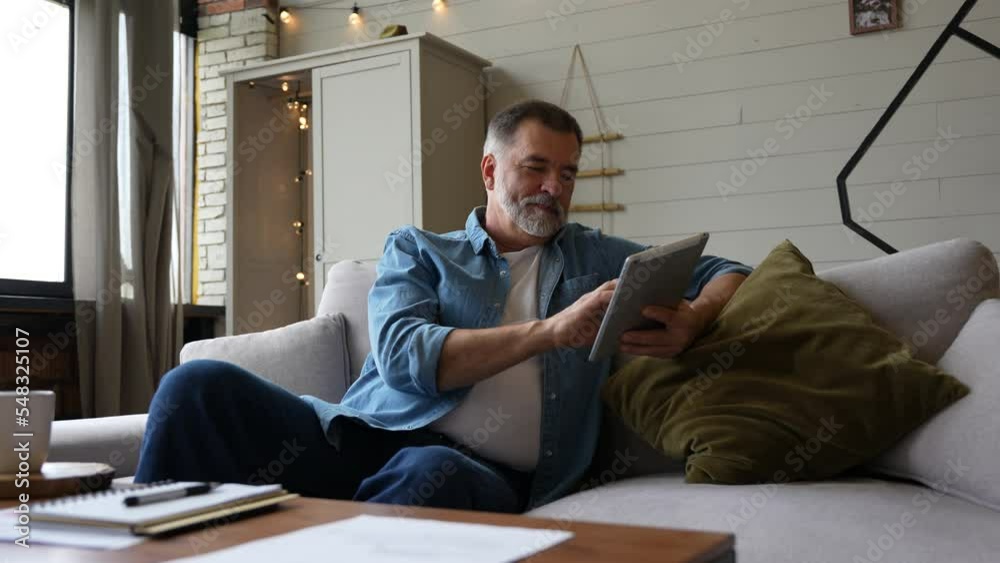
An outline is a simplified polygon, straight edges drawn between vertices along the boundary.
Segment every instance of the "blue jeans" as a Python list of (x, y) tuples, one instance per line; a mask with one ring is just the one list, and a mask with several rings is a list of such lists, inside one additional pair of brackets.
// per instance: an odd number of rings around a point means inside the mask
[(257, 485), (276, 483), (303, 496), (393, 504), (516, 513), (525, 509), (532, 475), (483, 459), (431, 430), (391, 431), (374, 428), (341, 416), (339, 448), (330, 444), (312, 407), (298, 396), (229, 362), (195, 359), (166, 373), (152, 400), (134, 482), (147, 483), (164, 479), (245, 483)]

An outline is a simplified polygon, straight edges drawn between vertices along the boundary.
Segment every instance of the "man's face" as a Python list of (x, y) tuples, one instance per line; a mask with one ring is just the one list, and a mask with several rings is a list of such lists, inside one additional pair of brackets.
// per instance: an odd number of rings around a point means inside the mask
[(533, 237), (550, 238), (565, 223), (574, 187), (579, 157), (579, 145), (574, 134), (554, 131), (534, 120), (528, 120), (521, 124), (512, 143), (497, 156), (492, 172), (492, 190), (487, 177), (488, 197), (494, 205), (498, 204), (516, 226)]

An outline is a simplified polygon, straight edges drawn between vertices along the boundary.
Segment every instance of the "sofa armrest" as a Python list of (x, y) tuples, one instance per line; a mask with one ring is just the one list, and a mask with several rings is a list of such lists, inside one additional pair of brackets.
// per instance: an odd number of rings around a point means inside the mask
[(350, 384), (350, 365), (347, 348), (345, 319), (341, 314), (319, 316), (272, 330), (191, 342), (181, 348), (180, 359), (181, 363), (196, 359), (209, 359), (226, 361), (237, 365), (298, 395), (311, 395), (332, 403), (340, 401)]
[(48, 461), (57, 462), (98, 462), (107, 464), (115, 468), (115, 477), (132, 476), (136, 470), (147, 420), (147, 413), (86, 419), (53, 421)]

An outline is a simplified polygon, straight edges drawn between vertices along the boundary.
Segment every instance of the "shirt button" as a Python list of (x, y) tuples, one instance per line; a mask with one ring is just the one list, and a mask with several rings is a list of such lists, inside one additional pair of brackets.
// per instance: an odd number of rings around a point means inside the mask
[(547, 457), (552, 457), (553, 453), (552, 450), (546, 450), (544, 455)]
[(549, 398), (550, 400), (554, 400), (557, 398), (557, 394), (553, 392), (554, 393), (550, 393)]

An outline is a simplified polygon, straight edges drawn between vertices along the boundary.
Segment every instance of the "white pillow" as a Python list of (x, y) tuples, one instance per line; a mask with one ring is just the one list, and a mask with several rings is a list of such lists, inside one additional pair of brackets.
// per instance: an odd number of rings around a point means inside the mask
[(970, 387), (970, 393), (903, 438), (900, 442), (869, 464), (870, 468), (883, 473), (911, 479), (969, 501), (1000, 511), (1000, 299), (990, 299), (979, 304), (937, 365)]
[(181, 363), (196, 359), (213, 359), (231, 362), (298, 395), (311, 395), (335, 404), (340, 401), (350, 384), (350, 368), (347, 350), (345, 320), (342, 314), (320, 316), (275, 329), (259, 332), (191, 342), (184, 346), (180, 354)]

